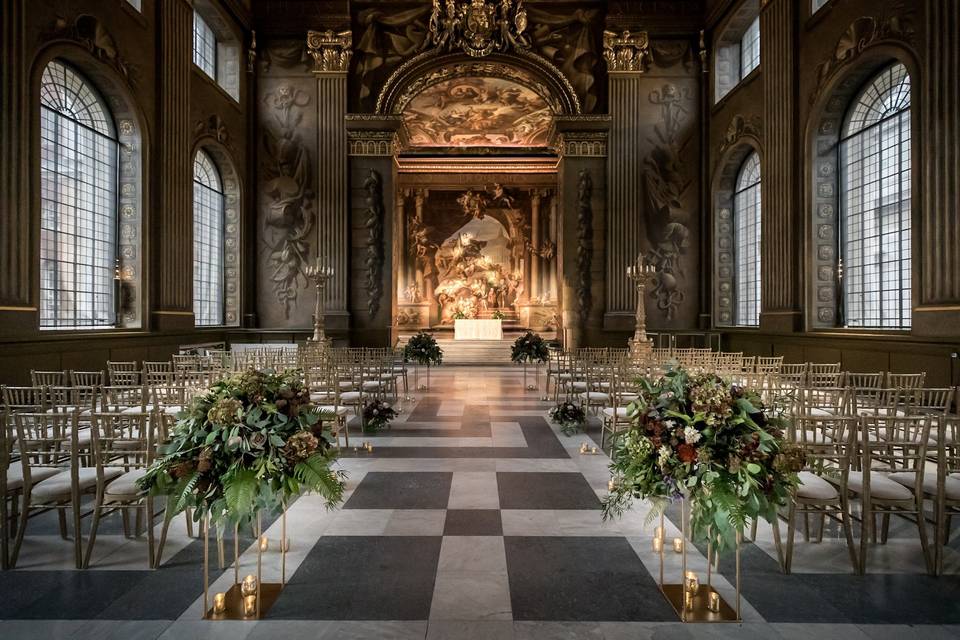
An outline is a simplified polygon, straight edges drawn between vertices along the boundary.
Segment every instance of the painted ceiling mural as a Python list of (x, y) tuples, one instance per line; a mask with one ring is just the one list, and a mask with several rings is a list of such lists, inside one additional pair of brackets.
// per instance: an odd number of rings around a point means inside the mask
[(552, 112), (544, 98), (525, 86), (502, 78), (488, 77), (474, 77), (447, 80), (431, 86), (410, 101), (403, 113), (409, 145), (415, 147), (543, 147), (548, 145), (552, 123)]

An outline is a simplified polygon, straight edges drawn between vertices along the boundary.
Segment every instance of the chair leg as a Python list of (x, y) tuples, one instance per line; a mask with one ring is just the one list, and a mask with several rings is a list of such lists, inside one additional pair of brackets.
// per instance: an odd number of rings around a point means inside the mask
[(192, 509), (187, 508), (185, 511), (185, 516), (187, 536), (193, 538), (194, 536), (192, 514)]
[(98, 493), (93, 509), (91, 528), (90, 535), (87, 546), (82, 568), (88, 568), (92, 553), (95, 544), (101, 515), (103, 497)]
[[(11, 522), (8, 515), (7, 502), (7, 496), (3, 495), (0, 504), (0, 569), (5, 570), (9, 568), (9, 534)], [(16, 494), (10, 497), (12, 501), (16, 501)]]
[(933, 575), (935, 571), (934, 563), (926, 531), (926, 519), (923, 510), (922, 501), (916, 516), (919, 535), (927, 573)]
[(155, 563), (155, 540), (153, 523), (154, 505), (153, 497), (146, 497), (146, 531), (148, 543), (148, 561), (151, 569), (156, 568)]
[(783, 569), (785, 574), (790, 574), (792, 566), (792, 559), (796, 530), (795, 520), (796, 510), (796, 506), (795, 502), (791, 501), (788, 512), (788, 525), (786, 549), (783, 561)]
[(842, 526), (844, 533), (853, 570), (855, 575), (859, 575), (860, 571), (860, 567), (855, 549), (852, 532), (851, 516), (846, 504), (841, 504), (841, 510), (840, 514)]
[(129, 514), (127, 510), (121, 508), (121, 517), (124, 535), (127, 539), (131, 537), (130, 532), (130, 523)]
[(76, 564), (78, 569), (83, 568), (83, 546), (81, 526), (80, 503), (79, 496), (76, 496), (76, 499), (72, 501), (71, 508), (74, 531), (74, 545)]
[(865, 573), (866, 559), (869, 543), (871, 539), (875, 534), (876, 524), (874, 520), (874, 513), (869, 509), (867, 505), (863, 505), (861, 519), (861, 528), (859, 558), (859, 572), (861, 576)]
[(58, 516), (58, 520), (59, 532), (62, 539), (67, 540), (68, 538), (67, 528), (66, 521), (66, 512), (62, 509), (57, 509)]
[(165, 504), (163, 524), (159, 541), (157, 547), (155, 558), (152, 565), (156, 568), (160, 568), (162, 561), (162, 555), (166, 540), (170, 523), (173, 517), (173, 513), (170, 509), (169, 498)]
[(780, 532), (779, 521), (779, 513), (775, 512), (773, 520), (771, 524), (774, 539), (774, 543), (778, 558), (778, 561), (783, 568), (784, 562), (783, 550)]
[[(881, 538), (881, 544), (886, 544), (888, 540), (889, 527), (890, 523), (890, 513), (884, 513), (882, 517)], [(917, 517), (922, 518), (922, 514)]]

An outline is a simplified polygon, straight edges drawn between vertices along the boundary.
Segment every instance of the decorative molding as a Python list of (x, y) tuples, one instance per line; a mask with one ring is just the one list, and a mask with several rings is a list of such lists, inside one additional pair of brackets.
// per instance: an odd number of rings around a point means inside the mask
[(97, 17), (87, 14), (78, 14), (72, 21), (63, 16), (58, 16), (47, 35), (48, 39), (58, 39), (69, 40), (81, 45), (91, 53), (97, 59), (105, 63), (118, 73), (131, 88), (137, 84), (137, 75), (135, 67), (129, 64), (121, 54), (115, 39), (104, 25)]
[(307, 51), (314, 61), (313, 73), (344, 73), (348, 71), (352, 53), (352, 32), (348, 30), (339, 32), (329, 30), (321, 32), (310, 30), (307, 34)]
[(735, 114), (732, 118), (720, 142), (718, 150), (718, 156), (721, 157), (731, 148), (735, 146), (744, 137), (751, 138), (759, 144), (762, 139), (762, 118), (756, 115), (752, 116), (748, 119), (739, 114)]
[(578, 275), (577, 294), (581, 322), (586, 322), (592, 302), (591, 290), (592, 286), (591, 272), (593, 251), (593, 217), (592, 202), (593, 184), (590, 172), (583, 168), (578, 175), (577, 216), (577, 271)]
[(348, 153), (352, 156), (394, 156), (396, 152), (396, 134), (391, 131), (347, 131), (348, 143)]
[(472, 57), (484, 57), (496, 51), (503, 52), (513, 49), (528, 49), (531, 41), (525, 32), (528, 25), (527, 13), (522, 0), (517, 0), (515, 7), (513, 0), (502, 0), (498, 2), (491, 0), (447, 0), (442, 10), (440, 0), (433, 0), (432, 11), (429, 22), (429, 42), (441, 51), (460, 50)]
[(368, 177), (364, 180), (363, 187), (366, 193), (366, 213), (365, 226), (367, 230), (367, 237), (365, 249), (366, 280), (367, 304), (369, 316), (372, 320), (379, 310), (383, 291), (382, 280), (385, 256), (383, 233), (383, 223), (384, 213), (382, 180), (380, 174), (371, 168)]
[(197, 137), (209, 136), (232, 151), (234, 150), (230, 134), (226, 125), (222, 119), (217, 113), (204, 119), (197, 121), (194, 128), (194, 132)]
[(608, 132), (564, 132), (558, 136), (558, 153), (564, 157), (606, 157), (608, 153)]
[(645, 31), (635, 33), (625, 30), (619, 35), (611, 31), (603, 31), (603, 56), (610, 72), (630, 72), (643, 73), (647, 70), (651, 57), (649, 34)]
[(840, 70), (858, 59), (864, 50), (879, 44), (892, 42), (913, 48), (916, 38), (914, 23), (916, 10), (913, 3), (896, 0), (887, 0), (879, 14), (872, 16), (862, 16), (854, 20), (840, 37), (832, 54), (817, 67), (817, 86), (808, 99), (811, 105), (815, 103), (823, 93), (831, 78)]

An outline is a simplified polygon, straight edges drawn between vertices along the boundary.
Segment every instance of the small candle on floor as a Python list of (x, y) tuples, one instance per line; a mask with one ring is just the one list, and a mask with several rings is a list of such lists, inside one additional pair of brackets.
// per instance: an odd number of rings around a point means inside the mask
[(255, 595), (249, 595), (244, 597), (243, 604), (244, 617), (252, 617), (256, 615), (257, 611), (257, 600)]
[(257, 590), (257, 578), (253, 575), (247, 575), (243, 580), (241, 584), (241, 591), (244, 596), (247, 596), (255, 594)]
[(265, 536), (261, 536), (259, 542), (259, 548), (261, 552), (266, 552), (269, 547), (269, 539)]
[(214, 594), (213, 609), (214, 613), (221, 614), (226, 611), (226, 596), (224, 592)]
[(663, 527), (658, 525), (655, 529), (654, 533), (654, 537), (657, 538), (663, 539), (664, 535)]
[(708, 610), (715, 612), (719, 612), (720, 608), (720, 595), (716, 592), (710, 592), (708, 600)]
[(677, 553), (682, 553), (683, 549), (683, 540), (680, 538), (674, 538), (672, 543), (674, 552)]
[(653, 551), (657, 553), (661, 553), (663, 549), (663, 542), (662, 538), (654, 537), (653, 540)]

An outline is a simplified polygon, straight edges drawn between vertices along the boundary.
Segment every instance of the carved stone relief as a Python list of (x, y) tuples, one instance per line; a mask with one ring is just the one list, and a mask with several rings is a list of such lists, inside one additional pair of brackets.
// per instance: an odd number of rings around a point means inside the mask
[(593, 183), (589, 170), (581, 169), (578, 176), (577, 217), (577, 296), (581, 322), (586, 322), (592, 303), (592, 297), (591, 293), (592, 283), (591, 271), (593, 251), (593, 218), (592, 201)]
[(364, 224), (367, 231), (367, 236), (365, 245), (366, 287), (368, 312), (371, 319), (375, 317), (380, 307), (383, 290), (382, 281), (385, 255), (384, 251), (383, 222), (384, 214), (382, 178), (377, 171), (371, 169), (368, 176), (364, 181), (363, 188), (366, 193), (365, 200), (366, 207)]
[(136, 69), (127, 62), (121, 54), (115, 39), (97, 17), (87, 14), (81, 14), (72, 19), (59, 15), (47, 35), (48, 40), (63, 39), (71, 40), (83, 46), (95, 57), (108, 65), (121, 76), (128, 85), (132, 86), (136, 85)]

